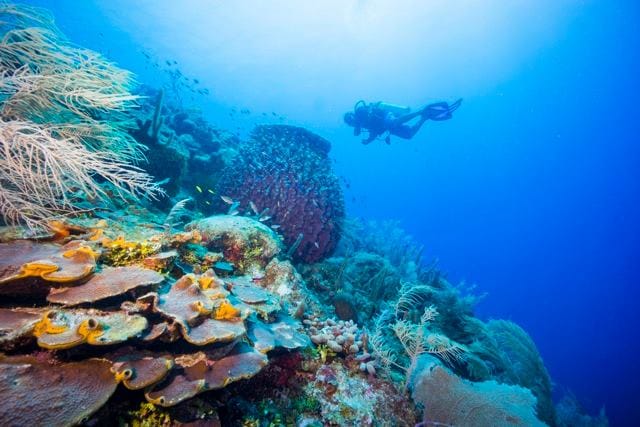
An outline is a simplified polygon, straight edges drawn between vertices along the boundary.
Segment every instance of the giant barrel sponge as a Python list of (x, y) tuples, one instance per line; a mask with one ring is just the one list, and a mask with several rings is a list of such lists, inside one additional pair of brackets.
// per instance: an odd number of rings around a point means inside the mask
[(321, 137), (300, 127), (280, 125), (260, 125), (253, 130), (250, 140), (244, 144), (239, 153), (227, 167), (217, 185), (218, 194), (226, 196), (240, 203), (240, 207), (249, 210), (250, 206), (260, 212), (269, 211), (261, 216), (262, 221), (269, 217), (269, 224), (282, 233), (286, 246), (292, 249), (291, 254), (296, 261), (315, 262), (331, 254), (338, 242), (344, 217), (344, 198), (338, 179), (332, 171), (329, 158), (330, 142)]

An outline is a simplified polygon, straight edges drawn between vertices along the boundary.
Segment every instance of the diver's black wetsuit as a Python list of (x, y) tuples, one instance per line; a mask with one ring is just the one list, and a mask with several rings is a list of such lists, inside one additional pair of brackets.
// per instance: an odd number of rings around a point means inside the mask
[[(369, 132), (369, 137), (361, 142), (367, 145), (386, 133), (405, 139), (411, 139), (428, 119), (438, 121), (447, 120), (452, 117), (452, 113), (460, 106), (462, 98), (450, 105), (445, 102), (430, 104), (418, 111), (411, 113), (406, 109), (407, 113), (398, 115), (396, 107), (395, 111), (381, 102), (368, 104), (361, 100), (354, 106), (354, 111), (345, 114), (344, 119), (347, 124), (354, 127), (354, 135), (359, 136), (363, 128)], [(408, 122), (420, 116), (418, 121), (410, 126)], [(385, 140), (389, 144), (390, 138), (388, 134)]]

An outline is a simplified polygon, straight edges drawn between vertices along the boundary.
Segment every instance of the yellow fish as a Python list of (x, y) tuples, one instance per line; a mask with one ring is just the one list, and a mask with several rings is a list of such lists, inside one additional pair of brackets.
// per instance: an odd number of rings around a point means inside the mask
[(198, 192), (201, 193), (203, 192), (201, 187), (197, 185), (195, 187)]
[(209, 189), (207, 191), (212, 194), (216, 194), (215, 193), (213, 190)]

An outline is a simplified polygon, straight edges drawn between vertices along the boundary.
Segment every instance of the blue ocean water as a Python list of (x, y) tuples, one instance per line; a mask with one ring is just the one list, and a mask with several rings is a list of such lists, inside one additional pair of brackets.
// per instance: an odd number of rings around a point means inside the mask
[[(614, 426), (640, 423), (640, 400), (635, 389), (640, 372), (636, 360), (639, 343), (636, 282), (640, 272), (640, 164), (638, 95), (640, 63), (637, 27), (640, 6), (630, 1), (455, 2), (437, 1), (331, 1), (319, 3), (285, 1), (236, 3), (212, 1), (92, 1), (52, 0), (29, 2), (52, 10), (61, 29), (74, 41), (101, 52), (137, 74), (140, 81), (152, 85), (166, 78), (162, 62), (176, 60), (181, 71), (211, 89), (208, 95), (193, 94), (191, 101), (216, 125), (246, 133), (255, 125), (283, 115), (285, 123), (305, 126), (332, 141), (335, 167), (344, 180), (349, 214), (374, 219), (400, 219), (452, 280), (477, 284), (475, 292), (488, 294), (476, 309), (481, 318), (507, 318), (521, 324), (535, 339), (558, 390), (572, 389), (593, 413), (604, 404)], [(414, 139), (361, 145), (341, 119), (357, 100), (386, 101), (416, 107), (439, 100), (452, 101), (461, 96), (465, 100), (450, 122), (428, 123)], [(233, 109), (250, 111), (240, 119), (227, 114)]]

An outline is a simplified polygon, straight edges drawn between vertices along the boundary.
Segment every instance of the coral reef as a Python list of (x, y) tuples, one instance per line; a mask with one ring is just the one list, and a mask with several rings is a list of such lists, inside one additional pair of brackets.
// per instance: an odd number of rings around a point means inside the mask
[(319, 417), (315, 419), (323, 425), (343, 426), (341, 425), (367, 426), (378, 425), (383, 422), (388, 425), (409, 426), (415, 425), (413, 412), (410, 404), (404, 400), (392, 386), (360, 375), (353, 375), (343, 364), (335, 362), (328, 365), (322, 365), (315, 374), (315, 381), (308, 383), (305, 388), (306, 394), (314, 399), (319, 407)]
[[(550, 425), (555, 425), (555, 415), (551, 397), (550, 380), (534, 344), (523, 330), (510, 322), (500, 321), (482, 322), (474, 317), (472, 310), (477, 298), (462, 295), (461, 288), (454, 287), (432, 266), (425, 266), (420, 259), (421, 251), (406, 234), (394, 222), (379, 226), (348, 220), (344, 237), (336, 256), (319, 263), (300, 266), (301, 272), (309, 288), (317, 293), (327, 315), (361, 322), (367, 333), (369, 352), (357, 356), (363, 372), (370, 372), (400, 381), (409, 389), (415, 386), (413, 381), (420, 360), (431, 354), (450, 369), (450, 375), (472, 381), (492, 381), (522, 387), (534, 394), (535, 416)], [(338, 353), (328, 348), (318, 348), (320, 352), (330, 357)]]
[[(0, 213), (8, 226), (0, 226), (0, 412), (2, 425), (100, 425), (106, 422), (137, 426), (178, 425), (309, 426), (418, 425), (608, 425), (605, 414), (589, 418), (571, 394), (554, 408), (551, 381), (533, 340), (515, 323), (500, 320), (482, 321), (474, 316), (475, 299), (461, 286), (453, 286), (434, 265), (424, 264), (421, 247), (396, 223), (345, 219), (343, 194), (329, 161), (330, 142), (304, 129), (291, 126), (257, 126), (247, 142), (213, 126), (198, 111), (183, 108), (178, 95), (143, 87), (132, 93), (132, 76), (94, 52), (77, 47), (65, 39), (44, 10), (1, 3), (0, 10)], [(168, 196), (143, 205), (140, 197), (161, 194), (151, 177), (159, 179)], [(179, 77), (175, 61), (169, 67)]]
[[(395, 385), (383, 377), (375, 378), (377, 359), (366, 352), (366, 334), (355, 323), (319, 317), (324, 308), (288, 260), (277, 258), (282, 244), (273, 230), (252, 218), (228, 216), (194, 222), (191, 231), (184, 233), (156, 222), (155, 230), (140, 231), (146, 214), (141, 210), (138, 223), (126, 226), (110, 220), (77, 220), (77, 224), (59, 223), (55, 232), (35, 240), (7, 240), (2, 245), (7, 254), (7, 284), (20, 283), (23, 293), (7, 293), (0, 312), (1, 349), (18, 357), (46, 358), (48, 366), (63, 366), (97, 359), (108, 368), (110, 381), (109, 394), (88, 407), (81, 417), (111, 417), (113, 413), (135, 422), (190, 420), (204, 416), (233, 423), (242, 417), (246, 423), (269, 418), (276, 424), (292, 419), (301, 425), (320, 422), (335, 425), (356, 425), (374, 422), (385, 414), (399, 425), (413, 425), (416, 413), (405, 394), (399, 394)], [(69, 262), (80, 253), (91, 267), (83, 278), (70, 283), (47, 280), (52, 272), (34, 277), (18, 277), (23, 265), (49, 260), (61, 273), (68, 269), (59, 259)], [(212, 269), (201, 272), (204, 257), (184, 257), (193, 251), (211, 254), (204, 244), (236, 261), (233, 268), (220, 277)], [(169, 266), (170, 276), (143, 267), (158, 256), (190, 265), (194, 273), (184, 274), (183, 267)], [(244, 399), (249, 399), (264, 412), (237, 412)], [(327, 371), (343, 379), (348, 388), (336, 388)], [(327, 334), (331, 339), (310, 350), (311, 340)], [(198, 395), (216, 389), (219, 403)], [(144, 257), (137, 255), (143, 243), (154, 249)], [(125, 388), (130, 394), (125, 405), (119, 397)], [(115, 247), (120, 251), (116, 257), (121, 266), (113, 267)], [(307, 334), (297, 318), (309, 321)], [(37, 286), (25, 286), (24, 280), (37, 282)], [(29, 307), (20, 305), (24, 298), (29, 298)], [(150, 404), (136, 406), (142, 398)], [(251, 387), (242, 383), (252, 377)]]
[[(532, 394), (536, 417), (550, 425), (555, 425), (555, 414), (551, 398), (550, 380), (534, 344), (522, 329), (509, 322), (501, 321), (492, 321), (486, 324), (472, 317), (466, 302), (439, 276), (434, 276), (430, 284), (405, 282), (399, 291), (396, 301), (390, 305), (377, 317), (369, 340), (373, 355), (376, 359), (376, 366), (387, 373), (401, 369), (407, 388), (415, 387), (415, 377), (421, 361), (429, 354), (451, 369), (446, 371), (451, 378), (478, 380), (486, 382), (492, 380), (517, 386)], [(483, 389), (482, 393), (489, 395), (489, 391)]]
[(309, 287), (317, 291), (325, 304), (334, 307), (335, 315), (340, 319), (345, 320), (364, 321), (371, 318), (380, 311), (380, 301), (390, 301), (395, 297), (401, 285), (402, 277), (396, 268), (385, 258), (376, 254), (365, 252), (356, 252), (349, 255), (329, 258), (321, 263), (300, 266), (301, 273), (307, 282)]
[[(166, 96), (163, 90), (155, 90), (143, 85), (137, 92), (143, 99), (135, 110), (129, 111), (138, 126), (129, 132), (138, 142), (150, 148), (146, 155), (149, 161), (144, 166), (145, 170), (159, 181), (164, 182), (163, 187), (169, 197), (173, 197), (184, 194), (192, 198), (200, 210), (208, 214), (213, 213), (213, 189), (224, 167), (235, 154), (239, 141), (235, 136), (223, 130), (215, 128), (196, 111), (184, 108), (176, 100)], [(161, 199), (160, 206), (167, 207), (170, 203), (169, 199)]]
[[(255, 207), (255, 213), (265, 222), (267, 216), (283, 235), (285, 244), (296, 261), (313, 262), (330, 255), (338, 244), (344, 217), (344, 206), (343, 195), (336, 176), (332, 173), (328, 157), (330, 146), (329, 142), (306, 130), (292, 126), (275, 125), (255, 127), (251, 140), (242, 145), (239, 153), (226, 168), (216, 186), (216, 192), (239, 203), (239, 207), (249, 212)], [(217, 202), (220, 208), (224, 207), (223, 202)]]
[(400, 393), (393, 383), (361, 372), (358, 368), (358, 363), (351, 355), (345, 358), (332, 357), (324, 362), (317, 356), (315, 351), (299, 353), (287, 353), (274, 356), (269, 365), (254, 378), (251, 384), (239, 385), (233, 390), (234, 394), (220, 414), (223, 424), (250, 425), (340, 426), (347, 425), (386, 425), (415, 426), (417, 418), (415, 408), (406, 394)]
[[(112, 245), (112, 240), (105, 238), (92, 241), (75, 240), (65, 245), (21, 240), (3, 243), (1, 249), (5, 251), (4, 286), (25, 280), (36, 281), (38, 286), (24, 286), (21, 293), (6, 292), (9, 307), (0, 309), (2, 333), (1, 349), (17, 354), (0, 359), (0, 369), (6, 376), (27, 375), (20, 383), (32, 388), (49, 365), (65, 369), (95, 360), (106, 367), (108, 382), (104, 382), (102, 371), (87, 372), (85, 380), (106, 391), (79, 414), (70, 410), (62, 424), (73, 423), (97, 410), (107, 401), (120, 381), (129, 390), (145, 389), (144, 397), (154, 405), (173, 406), (202, 392), (224, 388), (234, 382), (252, 377), (267, 365), (269, 353), (278, 349), (293, 350), (306, 347), (310, 340), (299, 330), (300, 324), (282, 311), (278, 296), (246, 276), (232, 276), (222, 280), (211, 269), (201, 274), (185, 274), (174, 281), (155, 271), (132, 265), (140, 262), (137, 257), (125, 260), (129, 265), (114, 267), (104, 266), (97, 255)], [(48, 362), (23, 372), (12, 368), (17, 363), (36, 363), (40, 359), (29, 359), (32, 355), (44, 354)], [(80, 254), (89, 262), (88, 268), (77, 267), (72, 261)], [(33, 344), (44, 350), (74, 350), (70, 353), (34, 353)], [(283, 269), (284, 276), (270, 279), (280, 287), (286, 286), (288, 270)], [(264, 267), (271, 259), (265, 252), (262, 267), (255, 265), (256, 272), (264, 276)], [(28, 297), (35, 308), (20, 307), (18, 298)], [(75, 383), (60, 376), (60, 390)], [(33, 416), (24, 415), (25, 422), (39, 419), (35, 410)], [(6, 405), (0, 408), (1, 414), (16, 408)], [(138, 298), (140, 288), (152, 291)], [(164, 231), (159, 226), (157, 232), (166, 239)], [(55, 303), (56, 307), (47, 307), (44, 302)], [(241, 249), (250, 252), (254, 247), (248, 246)], [(12, 405), (24, 404), (13, 400)], [(65, 287), (56, 287), (61, 281)]]
[(349, 257), (358, 252), (378, 255), (390, 263), (405, 280), (412, 281), (418, 280), (424, 269), (422, 256), (424, 248), (415, 241), (400, 225), (400, 221), (366, 221), (361, 218), (348, 218), (344, 224), (342, 238), (336, 252), (337, 256)]
[(559, 427), (609, 427), (609, 422), (606, 415), (604, 406), (597, 415), (593, 416), (588, 415), (574, 394), (570, 392), (566, 392), (555, 407), (557, 415), (556, 420)]

